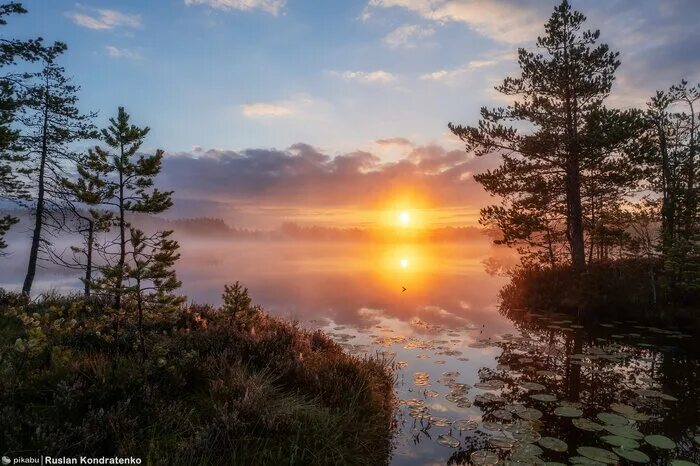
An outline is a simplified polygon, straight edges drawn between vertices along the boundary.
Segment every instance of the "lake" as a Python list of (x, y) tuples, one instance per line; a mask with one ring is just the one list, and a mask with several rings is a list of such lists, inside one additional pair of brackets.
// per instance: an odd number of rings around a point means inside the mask
[[(514, 464), (574, 463), (579, 464), (630, 464), (638, 462), (665, 465), (676, 459), (700, 462), (700, 365), (691, 338), (680, 330), (649, 328), (634, 322), (606, 322), (590, 327), (579, 326), (571, 317), (549, 313), (499, 308), (498, 291), (508, 280), (503, 276), (487, 273), (513, 261), (512, 253), (490, 245), (487, 240), (456, 244), (389, 244), (198, 241), (184, 241), (178, 272), (190, 301), (218, 304), (224, 283), (238, 280), (248, 287), (253, 298), (270, 313), (298, 321), (301, 326), (325, 330), (351, 353), (385, 358), (395, 367), (397, 400), (396, 427), (391, 465), (490, 464), (508, 459)], [(50, 269), (41, 271), (39, 287), (66, 290), (80, 286), (71, 272)], [(0, 271), (0, 281), (7, 287), (19, 282), (23, 264), (14, 262)]]

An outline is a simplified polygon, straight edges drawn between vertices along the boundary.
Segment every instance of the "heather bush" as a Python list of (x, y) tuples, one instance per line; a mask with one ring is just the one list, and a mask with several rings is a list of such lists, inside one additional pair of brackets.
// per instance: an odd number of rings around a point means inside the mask
[[(245, 289), (232, 287), (229, 308), (191, 305), (161, 319), (154, 315), (144, 326), (150, 349), (146, 361), (141, 361), (136, 330), (125, 320), (117, 331), (111, 314), (98, 303), (55, 296), (25, 308), (8, 293), (0, 293), (0, 412), (4, 427), (0, 433), (2, 452), (33, 451), (56, 455), (136, 455), (153, 464), (382, 464), (388, 461), (393, 413), (393, 380), (386, 364), (378, 360), (348, 355), (323, 333), (304, 330), (291, 323), (265, 315), (248, 301)], [(231, 326), (231, 310), (255, 309), (254, 317)]]

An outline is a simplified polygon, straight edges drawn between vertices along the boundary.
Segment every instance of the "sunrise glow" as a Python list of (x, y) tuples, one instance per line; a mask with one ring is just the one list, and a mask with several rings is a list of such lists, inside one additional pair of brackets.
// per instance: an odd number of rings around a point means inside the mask
[(406, 211), (404, 211), (399, 214), (399, 223), (403, 226), (407, 226), (410, 224), (411, 220), (410, 213)]

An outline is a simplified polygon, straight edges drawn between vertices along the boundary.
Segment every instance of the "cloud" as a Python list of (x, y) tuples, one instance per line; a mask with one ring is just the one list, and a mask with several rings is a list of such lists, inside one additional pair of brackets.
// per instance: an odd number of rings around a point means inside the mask
[(241, 111), (243, 115), (249, 118), (282, 117), (291, 115), (294, 113), (292, 109), (284, 104), (266, 103), (254, 103), (250, 104), (245, 104), (241, 106)]
[(131, 28), (141, 28), (142, 24), (140, 15), (129, 15), (115, 10), (107, 9), (87, 9), (83, 8), (86, 12), (70, 12), (66, 14), (73, 22), (79, 26), (95, 30), (108, 30), (120, 27)]
[(258, 9), (274, 15), (278, 14), (286, 4), (286, 0), (185, 0), (185, 5), (207, 5), (213, 8), (221, 10), (231, 10), (248, 11)]
[(239, 151), (213, 149), (195, 152), (169, 153), (164, 160), (162, 175), (164, 188), (176, 190), (178, 198), (205, 200), (230, 203), (234, 205), (254, 205), (258, 210), (269, 206), (285, 206), (309, 209), (319, 208), (370, 207), (399, 193), (412, 192), (440, 207), (475, 207), (488, 198), (470, 175), (485, 162), (481, 159), (477, 159), (461, 150), (449, 150), (437, 145), (418, 146), (411, 149), (405, 157), (393, 162), (386, 162), (370, 151), (354, 151), (333, 156), (307, 144), (298, 143), (285, 150), (263, 149), (250, 149)]
[(302, 93), (290, 96), (288, 99), (273, 101), (261, 102), (252, 102), (241, 105), (236, 108), (236, 112), (247, 118), (256, 119), (272, 119), (292, 117), (296, 119), (303, 119), (307, 120), (319, 117), (327, 110), (327, 106), (325, 102), (317, 99), (307, 94)]
[[(439, 22), (464, 22), (474, 31), (498, 42), (513, 43), (518, 43), (535, 38), (540, 30), (548, 12), (543, 7), (551, 8), (550, 2), (503, 0), (370, 0), (367, 8), (386, 8), (397, 7), (409, 10), (428, 20)], [(368, 11), (364, 16), (370, 16)]]
[(472, 60), (461, 66), (453, 69), (444, 69), (435, 71), (421, 75), (419, 79), (423, 80), (441, 82), (454, 83), (457, 78), (474, 70), (495, 66), (501, 63), (514, 59), (515, 57), (515, 53), (492, 53), (489, 59)]
[(143, 58), (139, 52), (125, 48), (119, 48), (115, 46), (110, 45), (105, 47), (108, 56), (112, 58), (119, 59), (124, 59), (139, 60)]
[(330, 71), (329, 74), (342, 78), (349, 81), (355, 81), (363, 83), (372, 83), (387, 84), (396, 80), (396, 76), (389, 72), (381, 70), (377, 70), (369, 72), (357, 71)]
[(412, 147), (413, 143), (406, 138), (400, 137), (396, 137), (392, 138), (379, 139), (374, 142), (381, 146), (395, 145), (400, 146), (405, 146)]
[(433, 35), (435, 31), (433, 28), (425, 27), (415, 24), (406, 24), (397, 28), (384, 37), (384, 43), (391, 48), (415, 48), (421, 40)]

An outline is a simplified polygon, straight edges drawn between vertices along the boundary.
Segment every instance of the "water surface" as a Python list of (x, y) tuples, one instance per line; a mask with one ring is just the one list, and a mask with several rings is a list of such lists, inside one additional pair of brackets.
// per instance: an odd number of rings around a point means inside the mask
[[(593, 458), (631, 465), (625, 456), (665, 465), (678, 458), (700, 462), (700, 389), (700, 368), (692, 340), (680, 330), (647, 328), (635, 322), (608, 322), (583, 329), (570, 316), (499, 308), (498, 292), (507, 279), (486, 272), (513, 260), (509, 252), (492, 247), (487, 240), (443, 245), (389, 244), (200, 241), (184, 241), (178, 273), (190, 301), (218, 304), (224, 283), (239, 279), (249, 289), (253, 299), (271, 313), (299, 321), (305, 327), (323, 329), (350, 352), (385, 357), (396, 368), (397, 422), (392, 465), (491, 464), (497, 459), (515, 464), (541, 464), (545, 461), (593, 463)], [(79, 286), (73, 272), (49, 268), (40, 272), (39, 288), (73, 289)], [(0, 281), (8, 287), (19, 283), (23, 264), (17, 263), (0, 271)], [(666, 440), (648, 435), (663, 435), (674, 443), (664, 446)]]

